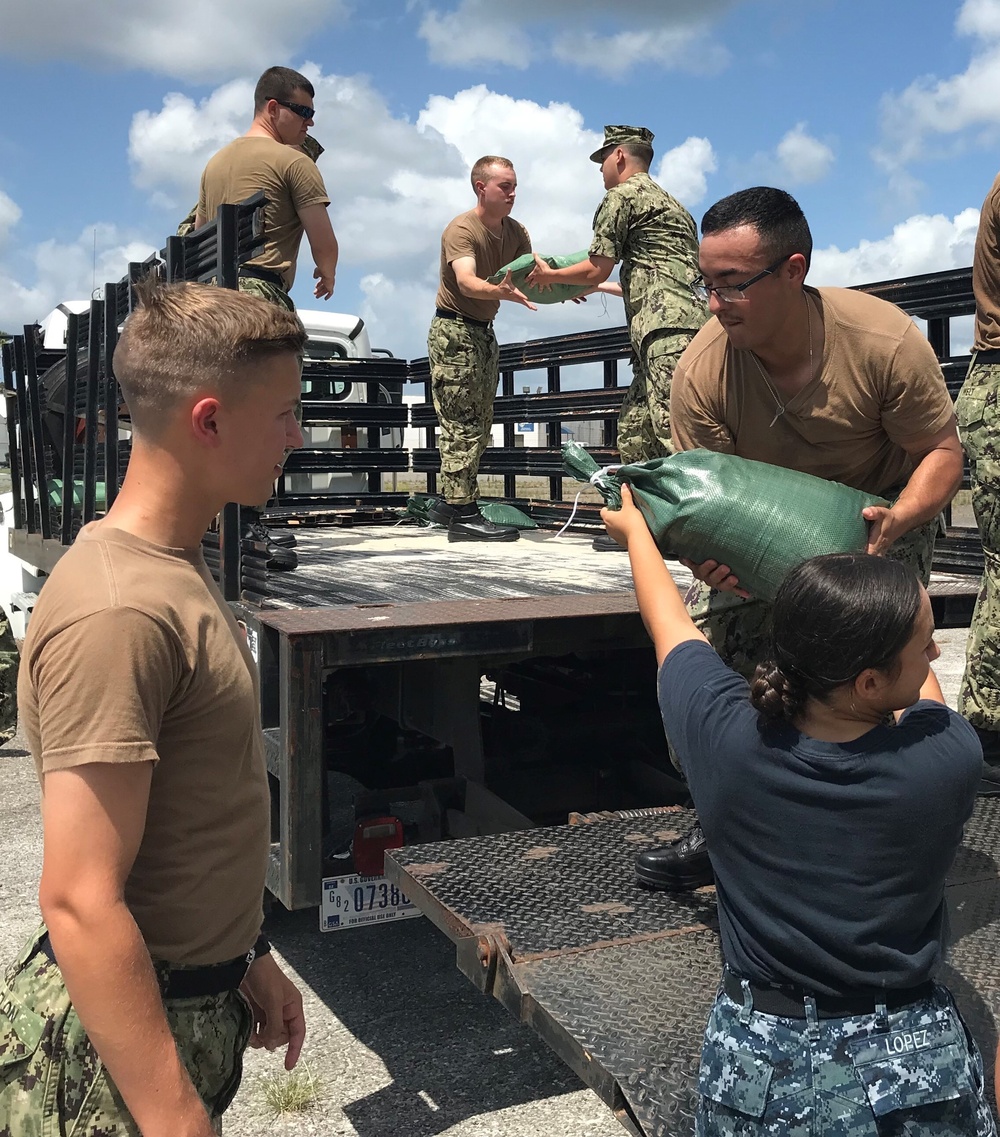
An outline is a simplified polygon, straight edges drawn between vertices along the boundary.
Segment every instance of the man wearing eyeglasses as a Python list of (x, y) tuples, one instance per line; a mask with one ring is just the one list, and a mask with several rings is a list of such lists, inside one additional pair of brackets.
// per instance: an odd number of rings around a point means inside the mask
[(264, 72), (256, 86), (254, 98), (254, 119), (248, 131), (214, 155), (203, 172), (195, 225), (200, 226), (215, 216), (219, 204), (235, 204), (262, 190), (266, 196), (264, 252), (240, 268), (239, 288), (294, 311), (289, 294), (295, 277), (298, 254), (303, 233), (307, 236), (314, 261), (315, 297), (327, 300), (333, 294), (338, 256), (338, 244), (327, 212), (330, 200), (318, 168), (305, 151), (308, 127), (314, 123), (314, 87), (305, 76), (289, 68), (273, 67)]
[[(907, 314), (884, 300), (846, 288), (814, 288), (805, 284), (813, 244), (808, 224), (796, 200), (780, 189), (757, 187), (735, 193), (712, 206), (703, 217), (696, 294), (707, 300), (712, 317), (683, 354), (674, 373), (670, 412), (673, 441), (678, 450), (706, 448), (805, 472), (881, 496), (892, 504), (863, 510), (870, 525), (867, 552), (904, 561), (927, 585), (940, 515), (961, 484), (962, 458), (953, 406), (934, 350)], [(697, 579), (685, 600), (693, 618), (725, 662), (749, 678), (770, 649), (770, 605), (747, 595), (726, 564), (713, 560), (690, 566)], [(672, 846), (645, 852), (636, 859), (639, 879), (652, 887), (687, 888), (710, 882), (712, 871), (700, 825)]]
[[(697, 272), (697, 230), (689, 212), (649, 176), (654, 134), (646, 127), (607, 125), (602, 146), (589, 157), (600, 166), (606, 192), (596, 212), (588, 260), (566, 268), (552, 269), (536, 255), (536, 267), (528, 277), (529, 284), (545, 286), (554, 283), (602, 285), (621, 261), (620, 282), (633, 352), (633, 379), (621, 406), (618, 424), (618, 447), (623, 462), (643, 461), (672, 453), (669, 420), (670, 379), (678, 359), (708, 315), (703, 302), (691, 293), (690, 284)], [(604, 548), (607, 538), (599, 538), (595, 545)], [(612, 540), (606, 547), (619, 548)]]

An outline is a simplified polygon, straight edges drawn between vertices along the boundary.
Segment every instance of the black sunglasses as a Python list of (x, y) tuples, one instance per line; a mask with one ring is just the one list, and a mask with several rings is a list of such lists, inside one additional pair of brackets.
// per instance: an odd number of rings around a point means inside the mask
[(307, 121), (315, 118), (315, 108), (301, 104), (285, 101), (275, 98), (273, 101), (286, 108), (299, 117)]

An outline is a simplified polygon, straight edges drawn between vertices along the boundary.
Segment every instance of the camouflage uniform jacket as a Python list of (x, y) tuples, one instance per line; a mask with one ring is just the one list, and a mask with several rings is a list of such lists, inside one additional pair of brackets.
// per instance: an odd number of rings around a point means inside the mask
[(621, 261), (620, 279), (632, 345), (638, 350), (649, 335), (667, 329), (699, 329), (707, 318), (706, 308), (691, 292), (690, 283), (699, 273), (697, 231), (693, 218), (681, 204), (643, 172), (635, 174), (607, 192), (596, 212), (593, 224), (594, 235), (588, 253)]

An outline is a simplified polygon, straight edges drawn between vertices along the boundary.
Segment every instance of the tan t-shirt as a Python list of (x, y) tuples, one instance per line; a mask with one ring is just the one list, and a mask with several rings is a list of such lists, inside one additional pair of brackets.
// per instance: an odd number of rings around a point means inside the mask
[(250, 263), (281, 274), (287, 289), (292, 287), (299, 247), (303, 232), (299, 211), (313, 205), (331, 203), (315, 162), (299, 149), (262, 136), (241, 136), (211, 157), (202, 175), (198, 211), (201, 216), (211, 220), (220, 204), (236, 204), (262, 190), (266, 198), (263, 252)]
[(787, 403), (785, 412), (775, 420), (776, 403), (749, 350), (735, 350), (717, 319), (712, 317), (693, 339), (677, 364), (672, 381), (670, 416), (673, 441), (681, 449), (704, 448), (799, 470), (879, 495), (904, 485), (914, 466), (901, 444), (940, 432), (953, 417), (953, 407), (939, 363), (925, 336), (899, 307), (860, 292), (838, 288), (808, 289), (808, 295), (820, 304), (825, 325), (825, 341), (822, 364), (814, 381)]
[(445, 229), (441, 239), (440, 285), (436, 298), (436, 306), (463, 314), (473, 319), (488, 322), (494, 320), (501, 301), (466, 297), (459, 289), (452, 265), (453, 261), (462, 257), (472, 256), (475, 260), (477, 277), (486, 279), (506, 264), (531, 250), (530, 238), (526, 229), (511, 217), (503, 218), (500, 237), (490, 232), (480, 220), (473, 210), (453, 219)]
[(974, 253), (972, 280), (976, 306), (974, 349), (978, 351), (1000, 349), (1000, 176), (998, 174), (982, 206)]
[(176, 964), (211, 964), (246, 954), (259, 933), (269, 837), (269, 796), (260, 728), (257, 673), (243, 634), (209, 574), (200, 551), (162, 548), (99, 522), (85, 528), (44, 585), (29, 624), (18, 682), (19, 715), (41, 780), (44, 774), (90, 763), (155, 762), (143, 839), (125, 887), (125, 898), (153, 958)]

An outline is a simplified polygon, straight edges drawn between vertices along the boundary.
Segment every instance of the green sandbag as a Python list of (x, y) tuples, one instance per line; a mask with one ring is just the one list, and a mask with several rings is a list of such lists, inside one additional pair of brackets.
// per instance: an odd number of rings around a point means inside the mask
[[(612, 509), (621, 508), (620, 484), (627, 481), (660, 551), (701, 563), (710, 558), (728, 565), (749, 594), (771, 602), (787, 573), (805, 560), (820, 554), (865, 550), (869, 525), (860, 514), (864, 507), (889, 504), (879, 497), (798, 471), (697, 448), (643, 463), (623, 465), (594, 484)], [(565, 471), (584, 482), (601, 468), (580, 444), (571, 441), (562, 447)]]
[(525, 530), (537, 529), (538, 525), (532, 518), (516, 507), (504, 502), (480, 501), (479, 505), (481, 515), (487, 520), (497, 525)]
[[(58, 478), (50, 478), (47, 482), (50, 502), (53, 507), (61, 508), (62, 502), (62, 480)], [(102, 510), (106, 508), (106, 495), (105, 484), (102, 480), (95, 483), (95, 508)], [(84, 487), (81, 481), (73, 481), (73, 499), (74, 505), (82, 507)]]
[[(479, 505), (481, 515), (492, 523), (503, 526), (527, 530), (539, 528), (532, 518), (516, 507), (504, 502), (486, 501), (480, 500)], [(433, 496), (411, 495), (407, 501), (405, 516), (423, 526), (430, 526), (429, 510), (436, 498)]]
[(431, 524), (428, 514), (430, 506), (435, 499), (433, 496), (414, 495), (407, 499), (405, 514), (406, 519), (415, 520), (420, 526), (427, 526)]
[[(525, 279), (536, 266), (533, 254), (527, 253), (504, 266), (486, 280), (490, 283), (499, 284), (510, 271), (512, 282), (528, 299), (537, 304), (551, 304), (573, 299), (593, 290), (593, 285), (555, 284), (550, 289), (542, 290), (525, 283)], [(541, 257), (551, 268), (556, 269), (578, 264), (588, 258), (588, 251), (584, 250), (573, 254), (559, 256), (547, 255)]]

